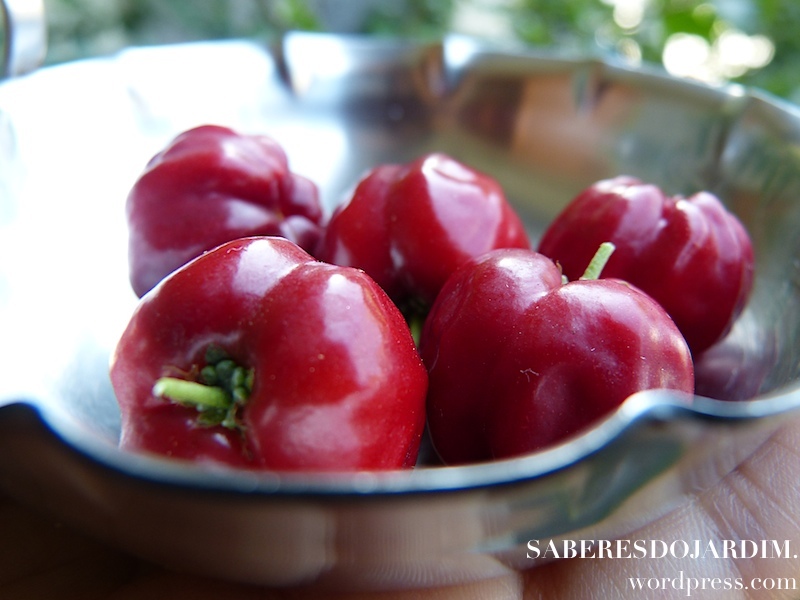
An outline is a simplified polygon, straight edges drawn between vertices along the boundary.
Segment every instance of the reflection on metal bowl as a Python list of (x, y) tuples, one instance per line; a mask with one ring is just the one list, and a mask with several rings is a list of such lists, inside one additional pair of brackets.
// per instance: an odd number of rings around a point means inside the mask
[[(741, 87), (712, 88), (596, 60), (576, 61), (547, 55), (489, 50), (460, 37), (439, 44), (294, 33), (271, 47), (240, 41), (131, 49), (117, 56), (47, 68), (0, 85), (0, 327), (5, 341), (0, 351), (0, 480), (4, 490), (126, 550), (168, 565), (235, 580), (277, 585), (307, 583), (369, 590), (471, 581), (527, 564), (526, 540), (553, 537), (609, 538), (622, 535), (674, 508), (686, 495), (719, 481), (785, 420), (800, 415), (800, 301), (800, 237), (800, 114), (793, 108)], [(730, 335), (702, 369), (702, 392), (689, 407), (666, 392), (640, 392), (593, 429), (552, 449), (521, 458), (463, 467), (422, 466), (410, 472), (333, 475), (209, 471), (118, 450), (119, 416), (107, 372), (109, 355), (136, 302), (127, 278), (124, 196), (148, 159), (178, 132), (203, 122), (268, 133), (285, 146), (294, 171), (316, 180), (329, 209), (366, 169), (382, 162), (406, 161), (431, 150), (443, 151), (499, 179), (536, 240), (551, 217), (579, 191), (599, 178), (626, 173), (660, 185), (670, 194), (710, 189), (746, 223), (755, 244), (757, 277), (752, 301)], [(46, 112), (32, 98), (51, 98)]]

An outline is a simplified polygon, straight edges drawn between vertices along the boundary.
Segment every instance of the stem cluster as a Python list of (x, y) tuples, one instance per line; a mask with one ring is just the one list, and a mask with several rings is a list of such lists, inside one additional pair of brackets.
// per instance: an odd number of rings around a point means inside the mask
[(254, 371), (237, 364), (226, 352), (217, 346), (209, 346), (205, 354), (205, 365), (200, 370), (196, 381), (171, 377), (162, 377), (154, 384), (153, 391), (154, 396), (185, 406), (194, 407), (199, 413), (198, 422), (205, 426), (221, 425), (231, 429), (236, 429), (240, 427), (238, 416), (239, 409), (245, 404), (252, 391), (254, 379)]

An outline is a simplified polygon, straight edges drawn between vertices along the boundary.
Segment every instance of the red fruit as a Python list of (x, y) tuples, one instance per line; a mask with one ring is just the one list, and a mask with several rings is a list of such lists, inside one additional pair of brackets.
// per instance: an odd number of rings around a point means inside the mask
[(428, 423), (433, 445), (445, 463), (458, 464), (514, 456), (544, 448), (577, 433), (609, 413), (634, 392), (654, 388), (668, 388), (691, 394), (694, 385), (692, 360), (686, 342), (663, 308), (640, 290), (617, 280), (579, 280), (564, 284), (558, 266), (542, 255), (529, 250), (495, 250), (460, 268), (445, 284), (424, 325), (419, 348), (429, 372)]
[(244, 135), (223, 127), (206, 125), (183, 132), (151, 159), (131, 190), (127, 199), (130, 275), (132, 287), (140, 297), (170, 272), (202, 253), (230, 240), (255, 235), (279, 235), (291, 240), (307, 250), (312, 250), (321, 238), (323, 215), (316, 184), (290, 171), (284, 150), (274, 139), (263, 135)]
[(109, 373), (123, 414), (121, 447), (201, 462), (212, 462), (256, 469), (285, 470), (330, 470), (389, 469), (414, 466), (424, 425), (427, 376), (402, 315), (377, 284), (361, 271), (318, 262), (287, 239), (262, 237), (236, 240), (215, 248), (172, 273), (141, 300), (117, 346)]
[(334, 211), (317, 254), (320, 259), (336, 264), (362, 268), (380, 284), (397, 304), (407, 310), (410, 306), (428, 308), (447, 278), (454, 270), (472, 258), (497, 248), (510, 247), (528, 248), (530, 244), (523, 224), (507, 201), (498, 182), (443, 154), (433, 153), (422, 157), (406, 165), (381, 165), (369, 172), (357, 185), (351, 197)]
[(577, 196), (553, 221), (542, 237), (537, 250), (559, 263), (569, 279), (578, 277), (600, 243), (607, 241), (615, 244), (616, 250), (603, 271), (603, 277), (622, 279), (640, 288), (659, 302), (675, 321), (696, 356), (724, 337), (744, 308), (752, 287), (754, 266), (753, 248), (748, 233), (736, 217), (710, 192), (700, 192), (688, 198), (667, 196), (656, 186), (643, 183), (634, 178), (621, 176), (594, 184)]

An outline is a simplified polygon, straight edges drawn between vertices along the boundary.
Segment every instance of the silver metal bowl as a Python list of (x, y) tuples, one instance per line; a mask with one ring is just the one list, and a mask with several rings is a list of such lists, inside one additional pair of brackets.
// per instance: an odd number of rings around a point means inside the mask
[[(620, 537), (680, 505), (688, 495), (716, 484), (781, 424), (800, 415), (800, 145), (800, 116), (796, 109), (764, 95), (737, 87), (713, 88), (593, 59), (575, 60), (509, 50), (487, 50), (467, 39), (451, 38), (437, 44), (293, 33), (271, 48), (239, 40), (132, 49), (115, 56), (47, 68), (0, 84), (0, 486), (2, 490), (118, 547), (167, 566), (233, 580), (274, 585), (314, 584), (370, 590), (471, 581), (534, 564), (525, 556), (528, 539)], [(757, 277), (752, 300), (730, 336), (698, 365), (698, 395), (690, 408), (664, 390), (636, 394), (599, 425), (560, 446), (526, 457), (464, 467), (421, 466), (412, 471), (337, 475), (209, 471), (118, 450), (119, 415), (107, 373), (109, 355), (136, 302), (127, 279), (125, 196), (148, 159), (179, 131), (205, 122), (271, 134), (286, 147), (292, 169), (316, 180), (331, 207), (364, 170), (381, 162), (409, 160), (427, 151), (441, 150), (498, 178), (535, 237), (573, 194), (600, 178), (625, 173), (662, 185), (671, 194), (713, 190), (746, 224), (755, 242)]]

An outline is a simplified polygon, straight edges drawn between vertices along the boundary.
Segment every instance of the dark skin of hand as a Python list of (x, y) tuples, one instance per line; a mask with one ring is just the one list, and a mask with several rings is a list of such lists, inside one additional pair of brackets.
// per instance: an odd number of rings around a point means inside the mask
[[(126, 600), (145, 598), (152, 600), (294, 600), (315, 599), (326, 600), (532, 600), (561, 600), (595, 598), (641, 599), (647, 594), (630, 589), (628, 577), (676, 577), (682, 570), (685, 577), (741, 577), (748, 582), (754, 577), (800, 579), (800, 559), (786, 558), (744, 560), (716, 559), (710, 561), (668, 559), (636, 560), (582, 559), (563, 560), (538, 568), (467, 586), (403, 592), (322, 595), (319, 591), (266, 589), (213, 581), (167, 571), (100, 544), (7, 497), (0, 497), (0, 597), (9, 599)], [(758, 447), (754, 453), (717, 485), (696, 496), (665, 517), (629, 536), (633, 539), (690, 540), (726, 539), (789, 540), (792, 549), (800, 548), (800, 422), (789, 422)], [(800, 591), (708, 591), (696, 590), (691, 597), (736, 600), (761, 598), (797, 600)]]

